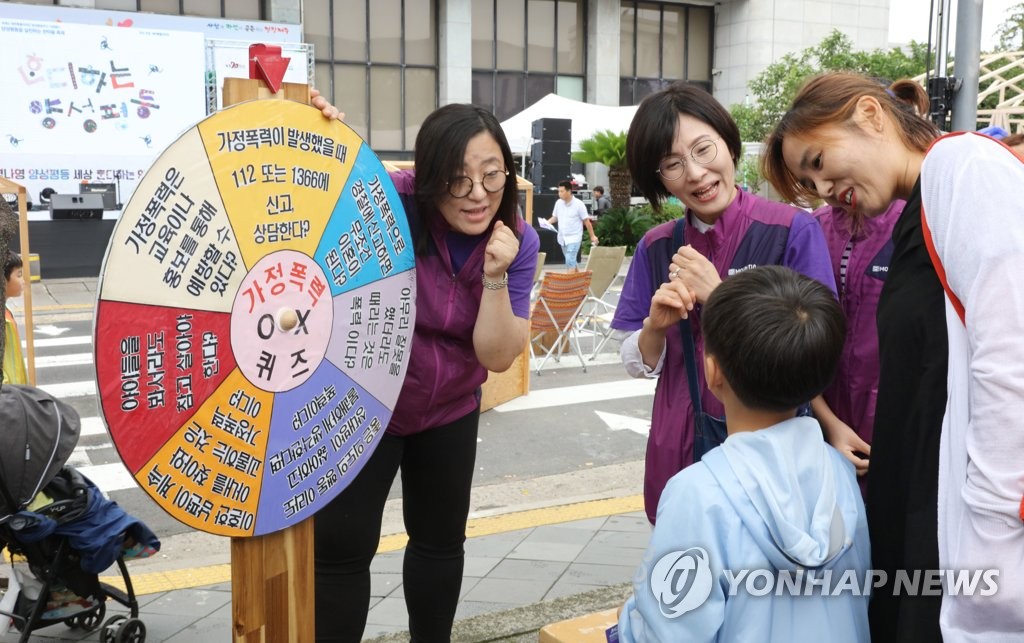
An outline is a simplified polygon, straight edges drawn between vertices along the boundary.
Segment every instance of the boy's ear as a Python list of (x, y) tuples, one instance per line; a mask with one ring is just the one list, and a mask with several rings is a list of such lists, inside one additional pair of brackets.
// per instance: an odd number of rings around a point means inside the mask
[(723, 387), (726, 383), (720, 367), (713, 355), (705, 354), (704, 358), (705, 362), (705, 376), (708, 388), (717, 399), (722, 400), (721, 394)]

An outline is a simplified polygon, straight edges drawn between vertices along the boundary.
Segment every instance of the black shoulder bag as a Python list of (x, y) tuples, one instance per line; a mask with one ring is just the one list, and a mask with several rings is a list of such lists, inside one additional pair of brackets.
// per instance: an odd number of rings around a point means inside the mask
[[(694, 414), (695, 428), (693, 443), (693, 462), (699, 462), (704, 454), (723, 443), (727, 436), (725, 419), (708, 414), (703, 411), (697, 369), (694, 341), (689, 316), (679, 322), (684, 362), (686, 370), (689, 392)], [(686, 217), (685, 215), (676, 221), (673, 234), (673, 251), (684, 245), (685, 239), (684, 229)]]

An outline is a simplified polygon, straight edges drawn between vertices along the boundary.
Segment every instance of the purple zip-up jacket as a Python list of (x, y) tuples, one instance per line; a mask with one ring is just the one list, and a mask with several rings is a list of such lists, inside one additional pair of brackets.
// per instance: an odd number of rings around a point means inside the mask
[[(841, 360), (833, 383), (824, 393), (825, 400), (838, 418), (848, 425), (870, 445), (872, 438), (879, 373), (879, 354), (876, 315), (880, 293), (885, 281), (893, 251), (892, 231), (906, 203), (897, 199), (881, 216), (865, 217), (861, 230), (854, 236), (847, 216), (827, 205), (812, 213), (823, 230), (829, 249), (835, 281), (847, 323), (847, 335)], [(852, 239), (852, 248), (844, 278), (841, 272), (841, 260), (847, 245)]]
[[(791, 206), (767, 200), (737, 188), (738, 195), (707, 234), (699, 232), (688, 217), (685, 229), (685, 241), (712, 262), (723, 279), (737, 272), (761, 265), (784, 265), (821, 282), (835, 290), (828, 250), (821, 229), (809, 214)], [(693, 462), (694, 416), (687, 385), (686, 369), (682, 357), (681, 339), (677, 327), (666, 332), (666, 357), (657, 383), (646, 455), (644, 495), (648, 518), (653, 524), (661, 492), (669, 478)], [(674, 221), (661, 224), (650, 230), (637, 245), (612, 324), (613, 328), (628, 331), (639, 330), (649, 313), (651, 300), (655, 292), (668, 278), (668, 267), (676, 248), (672, 247)], [(695, 340), (697, 370), (704, 411), (719, 416), (724, 414), (723, 406), (706, 388), (703, 370), (703, 338), (700, 329), (700, 312), (698, 306), (690, 317)]]
[[(457, 274), (453, 270), (446, 242), (447, 226), (429, 231), (422, 229), (414, 196), (414, 171), (391, 172), (391, 177), (402, 200), (414, 237), (419, 234), (430, 234), (432, 243), (426, 256), (416, 256), (416, 316), (409, 367), (386, 432), (395, 435), (410, 435), (451, 422), (472, 412), (479, 403), (479, 389), (487, 377), (487, 370), (478, 362), (473, 345), (473, 331), (481, 302), (484, 253), (490, 234), (485, 234)], [(508, 269), (508, 290), (514, 315), (529, 319), (529, 295), (533, 280), (539, 247), (539, 237), (535, 229), (520, 218), (518, 222), (519, 252)]]

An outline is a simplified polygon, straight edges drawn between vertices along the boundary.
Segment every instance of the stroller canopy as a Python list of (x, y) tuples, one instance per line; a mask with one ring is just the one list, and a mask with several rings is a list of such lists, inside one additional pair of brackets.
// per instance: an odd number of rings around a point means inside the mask
[(67, 461), (78, 441), (80, 433), (80, 418), (72, 407), (37, 388), (6, 384), (0, 390), (0, 480), (4, 493), (0, 493), (0, 517), (16, 512), (31, 501), (43, 486), (50, 482)]

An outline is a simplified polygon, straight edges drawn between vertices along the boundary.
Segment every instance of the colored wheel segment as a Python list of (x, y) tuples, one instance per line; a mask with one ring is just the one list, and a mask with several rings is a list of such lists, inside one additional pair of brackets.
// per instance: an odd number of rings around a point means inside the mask
[(367, 462), (389, 421), (406, 372), (415, 316), (415, 275), (411, 236), (400, 200), (381, 162), (351, 129), (307, 106), (285, 100), (247, 102), (218, 112), (185, 133), (161, 155), (143, 179), (114, 229), (101, 275), (95, 334), (97, 380), (102, 411), (118, 453), (142, 488), (169, 513), (194, 529), (231, 536), (259, 535), (282, 529), (309, 517), (346, 487)]

